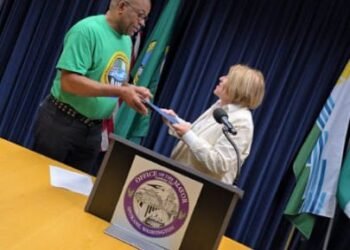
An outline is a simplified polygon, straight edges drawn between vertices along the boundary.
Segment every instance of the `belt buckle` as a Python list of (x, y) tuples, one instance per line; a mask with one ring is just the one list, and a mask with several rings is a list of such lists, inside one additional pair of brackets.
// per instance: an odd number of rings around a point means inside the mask
[(77, 114), (78, 113), (74, 110), (70, 108), (66, 111), (66, 115), (67, 114), (72, 117), (75, 118)]
[(84, 124), (89, 127), (92, 127), (94, 125), (94, 121), (88, 118), (82, 118), (81, 120), (83, 123)]

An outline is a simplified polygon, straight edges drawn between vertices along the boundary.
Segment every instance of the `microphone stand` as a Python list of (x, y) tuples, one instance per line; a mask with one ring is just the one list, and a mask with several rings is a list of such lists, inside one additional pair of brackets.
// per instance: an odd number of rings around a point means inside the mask
[(235, 151), (237, 159), (237, 172), (236, 177), (233, 183), (236, 186), (240, 174), (241, 160), (237, 145), (235, 144), (233, 140), (232, 141), (228, 134), (231, 133), (233, 135), (237, 134), (235, 133), (233, 133), (230, 129), (223, 125), (222, 130), (225, 136), (230, 143), (233, 147)]

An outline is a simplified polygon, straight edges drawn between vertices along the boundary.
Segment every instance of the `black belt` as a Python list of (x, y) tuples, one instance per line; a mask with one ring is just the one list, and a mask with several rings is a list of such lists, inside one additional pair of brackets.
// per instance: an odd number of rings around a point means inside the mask
[(79, 121), (89, 127), (94, 127), (92, 126), (100, 125), (102, 122), (102, 120), (96, 120), (90, 119), (81, 114), (74, 109), (74, 108), (67, 104), (59, 101), (54, 96), (50, 95), (49, 94), (48, 100), (59, 110), (65, 114)]

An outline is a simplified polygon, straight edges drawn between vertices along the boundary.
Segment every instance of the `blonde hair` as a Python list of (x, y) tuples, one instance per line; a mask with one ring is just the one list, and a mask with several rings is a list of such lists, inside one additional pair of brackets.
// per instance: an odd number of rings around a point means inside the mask
[(237, 65), (231, 66), (227, 75), (227, 79), (228, 79), (225, 90), (230, 99), (231, 103), (237, 104), (243, 106), (253, 109), (257, 108), (261, 103), (263, 99), (265, 91), (265, 83), (263, 74), (259, 70), (253, 69), (247, 66), (238, 64)]

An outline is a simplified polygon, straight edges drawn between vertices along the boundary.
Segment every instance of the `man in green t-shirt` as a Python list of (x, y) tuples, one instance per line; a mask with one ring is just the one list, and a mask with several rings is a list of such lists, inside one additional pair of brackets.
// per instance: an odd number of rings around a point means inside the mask
[(145, 88), (128, 84), (128, 80), (132, 45), (130, 36), (134, 35), (143, 26), (151, 7), (150, 0), (111, 0), (107, 14), (88, 17), (80, 21), (71, 28), (65, 36), (63, 49), (56, 67), (57, 71), (50, 94), (40, 106), (35, 128), (35, 137), (34, 150), (45, 155), (89, 173), (95, 162), (100, 150), (101, 140), (101, 123), (103, 119), (110, 118), (117, 105), (118, 97), (141, 114), (147, 114), (147, 109), (141, 100), (149, 99), (151, 95), (149, 90)]

